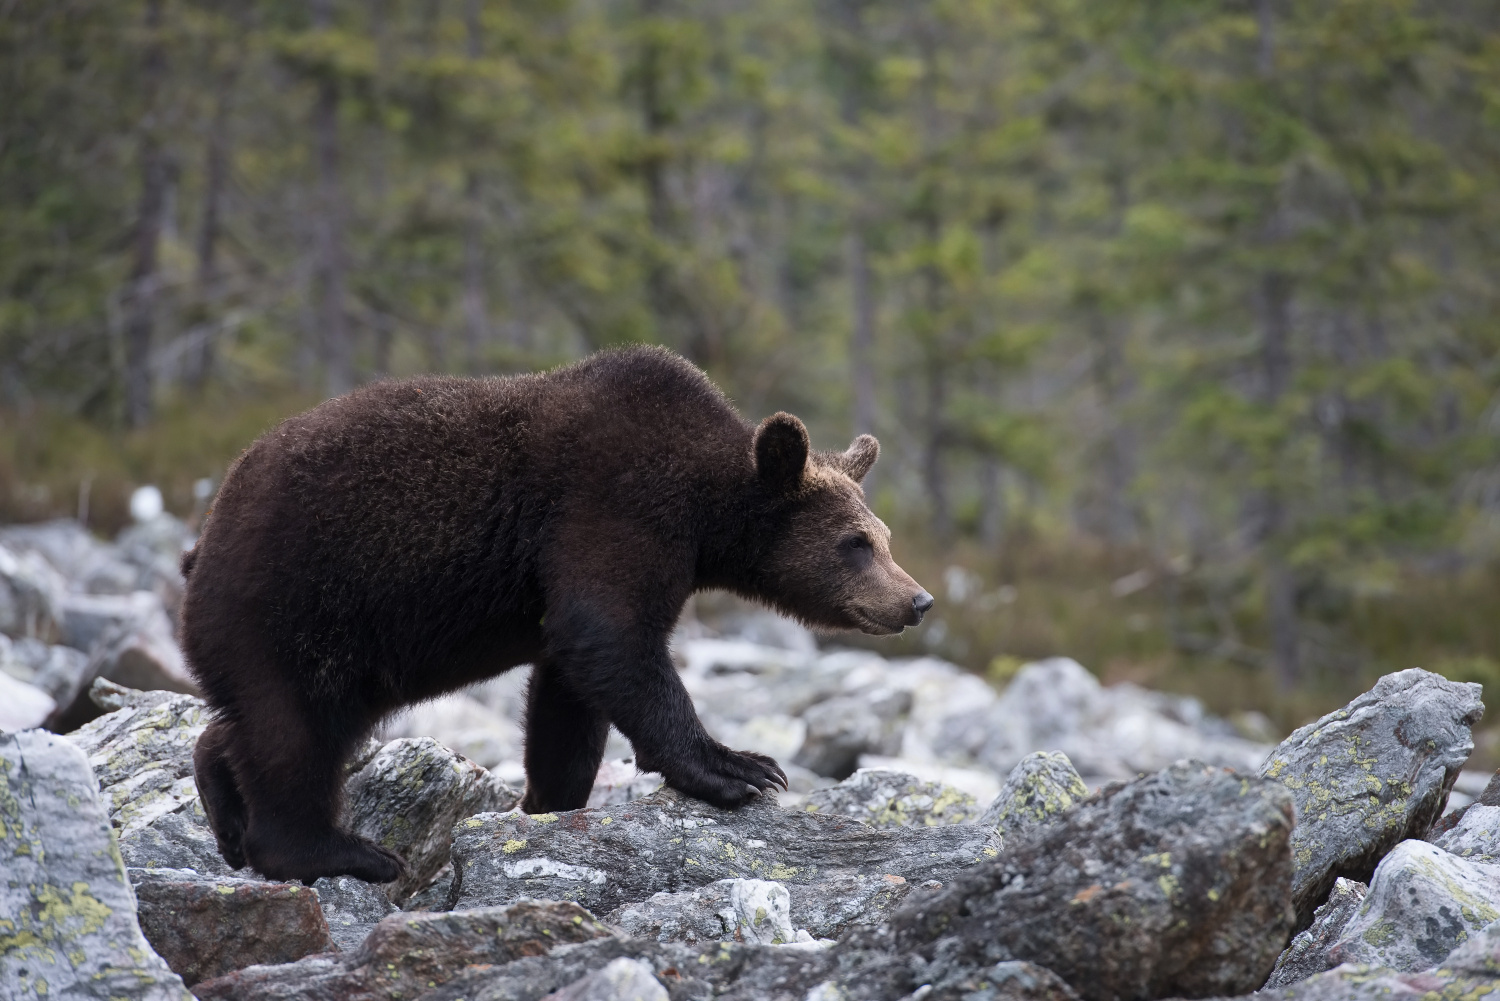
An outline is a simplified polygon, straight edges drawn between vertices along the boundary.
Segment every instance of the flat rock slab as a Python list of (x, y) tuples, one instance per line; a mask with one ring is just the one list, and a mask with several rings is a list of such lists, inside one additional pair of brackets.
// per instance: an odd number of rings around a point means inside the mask
[(391, 899), (400, 901), (424, 887), (448, 861), (452, 827), (458, 820), (479, 813), (507, 810), (516, 805), (521, 795), (484, 769), (429, 737), (396, 739), (384, 745), (374, 756), (347, 780), (344, 822), (351, 829), (404, 856), (409, 873), (390, 888)]
[(1431, 968), (1442, 963), (1453, 950), (1500, 917), (1500, 866), (1471, 862), (1422, 841), (1406, 841), (1396, 846), (1378, 865), (1364, 899), (1329, 952), (1330, 967), (1343, 963), (1361, 963), (1386, 967), (1405, 972)]
[(210, 719), (203, 701), (190, 695), (167, 696), (160, 693), (139, 693), (145, 698), (129, 700), (123, 707), (98, 718), (70, 734), (69, 738), (85, 751), (109, 811), (110, 820), (123, 838), (134, 834), (162, 816), (179, 811), (197, 799), (191, 752)]
[(1300, 928), (1311, 923), (1314, 912), (1339, 876), (1367, 883), (1380, 860), (1400, 841), (1423, 837), (1442, 814), (1453, 782), (1474, 749), (1471, 727), (1482, 717), (1481, 685), (1448, 681), (1437, 674), (1414, 668), (1382, 677), (1371, 690), (1337, 711), (1295, 731), (1271, 753), (1260, 773), (1285, 785), (1295, 796), (1298, 822), (1292, 841), (1296, 873), (1292, 894)]
[(7, 999), (82, 998), (180, 1001), (188, 996), (182, 981), (152, 949), (143, 936), (136, 918), (135, 901), (85, 754), (65, 738), (37, 730), (0, 735), (0, 873), (0, 996)]
[(188, 986), (252, 965), (288, 963), (312, 954), (335, 949), (317, 892), (303, 885), (226, 879), (206, 879), (186, 870), (133, 871), (141, 926), (148, 941)]
[(935, 894), (912, 897), (890, 921), (891, 934), (869, 936), (869, 947), (916, 956), (932, 965), (925, 975), (931, 983), (1012, 960), (1025, 960), (1053, 970), (1089, 1001), (1245, 992), (1259, 987), (1270, 973), (1292, 930), (1290, 837), (1293, 824), (1292, 798), (1278, 783), (1195, 762), (1181, 762), (1154, 775), (1107, 788), (1063, 814), (1014, 838), (999, 860), (975, 867)]
[(1331, 950), (1341, 939), (1350, 921), (1359, 910), (1368, 890), (1367, 885), (1339, 877), (1327, 901), (1316, 910), (1312, 925), (1298, 934), (1283, 953), (1265, 987), (1273, 988), (1291, 985), (1339, 965), (1330, 955)]
[(718, 881), (699, 889), (677, 893), (658, 893), (640, 903), (627, 905), (605, 916), (604, 920), (630, 937), (667, 941), (704, 942), (730, 941), (769, 944), (788, 944), (798, 939), (790, 917), (790, 893), (780, 883), (761, 880), (732, 879)]
[(800, 889), (837, 877), (897, 877), (899, 881), (947, 880), (974, 863), (998, 854), (998, 837), (973, 826), (878, 830), (853, 820), (781, 809), (769, 794), (736, 811), (719, 809), (667, 789), (651, 796), (618, 806), (530, 816), (517, 812), (471, 817), (455, 827), (453, 845), (457, 907), (493, 906), (524, 898), (572, 900), (600, 914), (651, 897), (654, 893), (690, 890), (724, 879), (750, 878), (780, 881), (797, 899)]
[(438, 914), (395, 914), (381, 921), (358, 949), (348, 953), (324, 954), (281, 965), (250, 967), (198, 985), (193, 992), (201, 999), (332, 1001), (406, 1001), (423, 996), (471, 967), (507, 964), (523, 957), (543, 955), (557, 946), (610, 936), (610, 932), (589, 913), (573, 904), (548, 901), (526, 901), (507, 907)]
[(979, 818), (980, 810), (974, 797), (949, 785), (926, 781), (902, 772), (880, 769), (861, 769), (837, 785), (811, 792), (804, 805), (805, 811), (854, 818), (878, 828), (933, 826), (973, 823)]

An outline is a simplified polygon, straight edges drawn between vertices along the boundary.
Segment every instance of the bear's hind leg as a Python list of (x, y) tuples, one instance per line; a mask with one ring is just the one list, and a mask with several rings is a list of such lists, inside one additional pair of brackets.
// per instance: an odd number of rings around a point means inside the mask
[(372, 883), (390, 883), (406, 871), (402, 857), (336, 825), (341, 798), (344, 762), (366, 727), (334, 702), (310, 703), (294, 692), (276, 691), (269, 684), (256, 692), (256, 713), (236, 725), (234, 771), (248, 814), (243, 850), (250, 865), (271, 879), (313, 881), (322, 876), (350, 875)]
[(555, 669), (542, 662), (534, 666), (529, 680), (525, 732), (526, 793), (520, 808), (529, 814), (580, 809), (586, 805), (600, 766), (608, 733), (609, 723), (606, 717), (589, 706), (557, 678)]
[(246, 807), (238, 789), (230, 763), (228, 746), (231, 734), (227, 721), (220, 719), (210, 723), (198, 740), (193, 753), (195, 784), (210, 826), (215, 836), (220, 854), (233, 870), (243, 868), (246, 863), (243, 844), (246, 821)]

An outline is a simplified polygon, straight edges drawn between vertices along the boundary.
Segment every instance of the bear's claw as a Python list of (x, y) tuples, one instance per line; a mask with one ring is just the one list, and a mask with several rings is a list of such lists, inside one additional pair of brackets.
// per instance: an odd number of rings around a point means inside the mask
[(788, 787), (787, 777), (774, 759), (754, 752), (731, 750), (715, 743), (690, 768), (678, 770), (668, 776), (668, 784), (687, 794), (723, 808), (736, 808), (767, 789), (779, 786), (784, 789)]

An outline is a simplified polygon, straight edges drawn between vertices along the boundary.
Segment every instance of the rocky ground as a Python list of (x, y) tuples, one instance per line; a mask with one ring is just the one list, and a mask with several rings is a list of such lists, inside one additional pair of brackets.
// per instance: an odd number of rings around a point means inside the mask
[(681, 797), (631, 765), (629, 747), (615, 738), (587, 809), (558, 815), (519, 814), (521, 676), (509, 676), (403, 714), (349, 764), (345, 822), (409, 858), (409, 878), (381, 887), (346, 878), (285, 885), (226, 867), (207, 829), (191, 776), (191, 746), (207, 721), (171, 637), (183, 526), (159, 517), (104, 545), (68, 523), (0, 530), (0, 912), (0, 998), (159, 998), (618, 999), (1086, 999), (1199, 997), (1334, 998), (1500, 997), (1500, 782), (1462, 771), (1482, 709), (1478, 689), (1414, 669), (1387, 676), (1359, 700), (1271, 745), (1254, 719), (1230, 726), (1191, 700), (1098, 681), (1066, 658), (1026, 665), (1002, 692), (944, 662), (822, 649), (801, 629), (762, 614), (687, 622), (673, 647), (703, 720), (722, 741), (778, 756), (793, 788), (732, 813)]

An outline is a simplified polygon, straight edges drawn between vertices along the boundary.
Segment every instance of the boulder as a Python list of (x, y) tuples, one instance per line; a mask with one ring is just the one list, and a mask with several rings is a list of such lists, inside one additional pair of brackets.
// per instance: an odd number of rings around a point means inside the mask
[(34, 638), (51, 644), (61, 638), (63, 614), (60, 607), (66, 590), (66, 582), (43, 558), (33, 553), (15, 550), (0, 544), (0, 633), (15, 638)]
[(44, 690), (24, 681), (18, 680), (8, 673), (0, 672), (0, 732), (11, 732), (34, 728), (41, 725), (55, 711), (56, 703)]
[(486, 770), (429, 737), (392, 740), (347, 781), (344, 821), (351, 830), (401, 854), (407, 861), (408, 873), (391, 887), (391, 899), (402, 900), (424, 887), (448, 861), (452, 827), (460, 820), (478, 813), (508, 810), (518, 802), (521, 794), (493, 777)]
[[(1050, 970), (1030, 963), (1009, 960), (978, 971), (959, 970), (945, 978), (929, 985), (921, 996), (922, 1001), (1078, 1001), (1079, 996), (1065, 981)], [(846, 993), (830, 994), (831, 999), (846, 999)]]
[(1328, 952), (1329, 968), (1346, 962), (1388, 967), (1402, 972), (1428, 969), (1442, 963), (1450, 952), (1474, 934), (1500, 918), (1500, 867), (1467, 861), (1422, 841), (1405, 841), (1393, 848), (1377, 867), (1364, 899)]
[(384, 728), (383, 733), (388, 739), (429, 736), (487, 769), (508, 761), (519, 761), (522, 757), (523, 733), (517, 722), (466, 693), (455, 693), (402, 710)]
[(48, 644), (35, 639), (18, 639), (13, 641), (0, 635), (0, 670), (14, 678), (40, 688), (56, 703), (59, 699), (72, 698), (78, 689), (89, 662), (88, 654), (67, 646)]
[(1450, 787), (1474, 748), (1471, 728), (1483, 714), (1480, 685), (1453, 682), (1421, 669), (1410, 669), (1382, 677), (1372, 689), (1339, 710), (1295, 731), (1273, 751), (1260, 769), (1261, 775), (1281, 782), (1295, 796), (1298, 822), (1292, 838), (1296, 873), (1293, 892), (1299, 927), (1306, 927), (1338, 876), (1367, 883), (1382, 857), (1401, 841), (1424, 836), (1443, 812)]
[(626, 803), (651, 794), (663, 786), (663, 778), (659, 773), (643, 772), (639, 771), (632, 760), (618, 759), (602, 761), (586, 806), (599, 807)]
[(803, 807), (809, 812), (851, 817), (880, 828), (920, 826), (940, 826), (975, 822), (979, 815), (978, 804), (972, 796), (950, 786), (922, 780), (909, 774), (879, 769), (861, 769), (837, 785), (811, 792)]
[(821, 775), (837, 779), (844, 779), (855, 772), (862, 754), (892, 755), (900, 752), (905, 720), (913, 705), (911, 693), (898, 688), (882, 688), (873, 691), (835, 697), (811, 706), (803, 715), (806, 729), (802, 745), (793, 758), (793, 763)]
[(339, 949), (349, 951), (356, 950), (379, 922), (397, 911), (381, 887), (349, 876), (319, 878), (314, 885), (332, 939)]
[(1470, 805), (1450, 828), (1437, 836), (1428, 838), (1438, 847), (1452, 854), (1476, 861), (1500, 862), (1500, 806), (1489, 805), (1481, 801)]
[(878, 830), (853, 820), (779, 809), (774, 794), (764, 794), (736, 811), (723, 810), (667, 789), (625, 805), (530, 816), (519, 812), (470, 817), (455, 828), (453, 846), (457, 907), (492, 906), (527, 897), (575, 901), (600, 914), (659, 893), (689, 890), (730, 878), (770, 879), (784, 884), (794, 896), (834, 877), (899, 877), (902, 881), (945, 880), (979, 860), (996, 855), (998, 838), (978, 827), (964, 826)]
[(609, 936), (608, 930), (577, 905), (552, 901), (525, 901), (506, 907), (437, 914), (395, 914), (381, 921), (359, 947), (350, 952), (310, 956), (293, 963), (249, 967), (197, 985), (194, 992), (201, 1001), (279, 1001), (342, 1001), (355, 997), (372, 1001), (405, 1001), (425, 995), (470, 967), (506, 964), (525, 956), (539, 957), (559, 946)]
[(109, 623), (94, 641), (87, 663), (78, 676), (72, 691), (59, 700), (59, 708), (48, 728), (67, 731), (79, 728), (102, 714), (91, 696), (91, 684), (101, 678), (121, 687), (141, 691), (167, 691), (197, 695), (198, 690), (174, 637), (167, 615), (159, 608), (138, 618)]
[(1015, 836), (999, 859), (960, 873), (938, 893), (912, 897), (891, 920), (889, 934), (866, 936), (871, 946), (916, 956), (930, 964), (923, 976), (933, 983), (1012, 960), (1031, 961), (1054, 971), (1085, 999), (1142, 998), (1242, 993), (1262, 985), (1292, 932), (1290, 839), (1293, 823), (1292, 797), (1277, 783), (1194, 762), (1181, 762), (1153, 775), (1105, 789), (1052, 820)]
[(197, 739), (210, 721), (204, 702), (192, 696), (157, 693), (124, 696), (116, 694), (120, 689), (101, 686), (102, 698), (120, 700), (123, 707), (100, 717), (69, 736), (88, 756), (112, 822), (122, 838), (129, 837), (163, 816), (187, 808), (198, 799), (193, 776), (192, 754)]
[(118, 630), (129, 630), (133, 625), (145, 621), (156, 623), (167, 622), (170, 633), (170, 620), (161, 599), (153, 592), (136, 590), (123, 595), (95, 595), (67, 592), (59, 601), (61, 616), (61, 643), (80, 650), (92, 651), (95, 645), (108, 634)]
[(0, 854), (0, 992), (6, 999), (78, 998), (184, 1001), (188, 996), (181, 980), (150, 947), (137, 922), (134, 898), (85, 754), (66, 739), (43, 731), (31, 730), (0, 737)]
[(1264, 986), (1268, 988), (1287, 986), (1332, 968), (1339, 964), (1330, 957), (1331, 948), (1339, 942), (1352, 917), (1357, 913), (1368, 889), (1367, 885), (1339, 877), (1326, 902), (1316, 910), (1312, 925), (1297, 935), (1278, 960), (1275, 969)]
[(669, 996), (649, 965), (641, 960), (621, 957), (610, 962), (598, 970), (583, 977), (552, 995), (554, 1001), (668, 1001)]
[(1060, 752), (1034, 752), (1021, 760), (1010, 773), (999, 794), (978, 820), (981, 825), (997, 830), (1004, 836), (1012, 836), (1025, 829), (1055, 818), (1088, 796), (1088, 789), (1066, 755)]
[(255, 964), (281, 964), (335, 948), (316, 890), (300, 885), (225, 878), (207, 879), (187, 870), (156, 869), (132, 871), (142, 931), (155, 950), (188, 986)]
[(1386, 967), (1353, 964), (1343, 965), (1289, 986), (1266, 990), (1253, 996), (1256, 1001), (1436, 1001), (1444, 999), (1476, 999), (1495, 996), (1500, 984), (1500, 922), (1495, 922), (1471, 937), (1446, 957), (1439, 966), (1420, 972), (1403, 972)]
[(181, 812), (165, 814), (120, 838), (120, 850), (125, 863), (134, 870), (191, 870), (204, 877), (231, 876), (234, 872), (219, 854), (216, 839), (200, 814), (201, 808), (195, 801)]
[(605, 916), (605, 922), (621, 929), (627, 936), (662, 941), (709, 942), (726, 941), (784, 944), (799, 940), (790, 918), (790, 895), (785, 887), (773, 881), (749, 879), (726, 879), (689, 891), (656, 894), (644, 901), (627, 905)]

